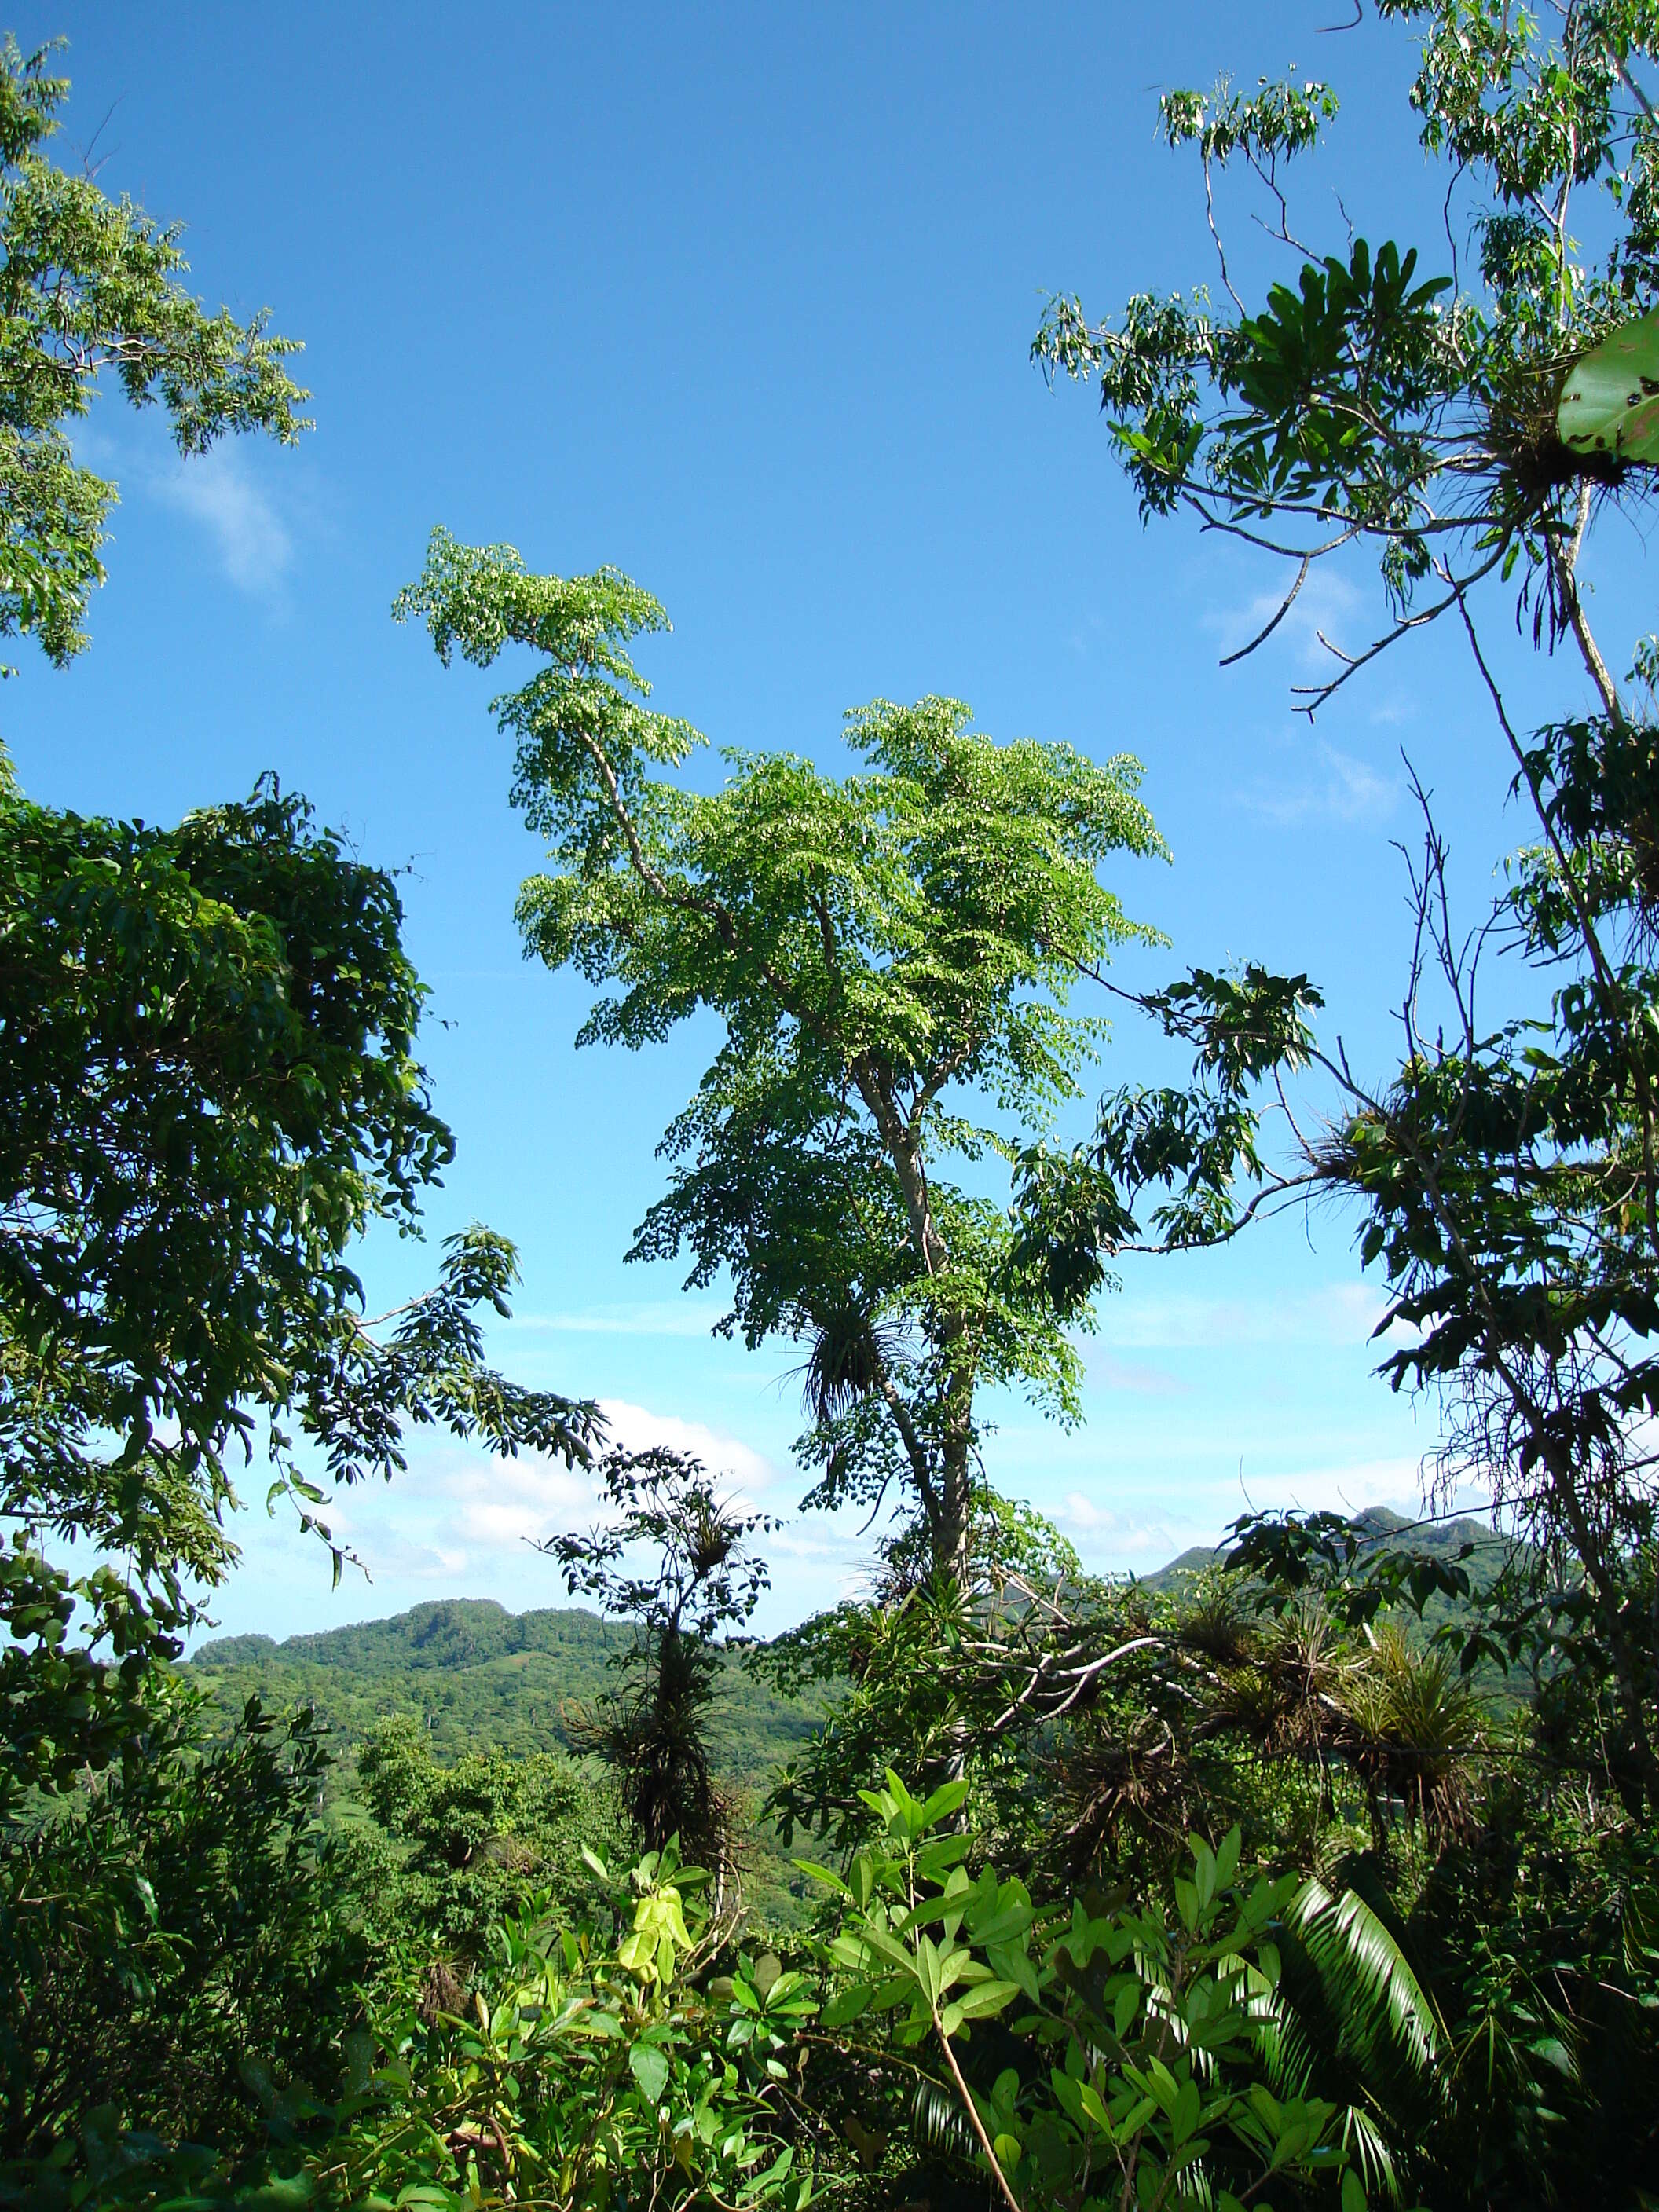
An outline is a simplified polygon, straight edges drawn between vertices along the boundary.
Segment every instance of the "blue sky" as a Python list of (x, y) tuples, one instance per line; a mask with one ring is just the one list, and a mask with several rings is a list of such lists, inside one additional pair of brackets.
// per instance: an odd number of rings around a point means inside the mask
[[(624, 568), (666, 602), (677, 628), (647, 655), (659, 702), (725, 744), (796, 748), (835, 765), (842, 710), (873, 696), (962, 696), (988, 730), (1137, 753), (1175, 864), (1125, 872), (1125, 901), (1174, 940), (1165, 967), (1249, 956), (1313, 972), (1360, 1064), (1382, 1066), (1405, 957), (1403, 744), (1435, 790), (1473, 912), (1516, 823), (1503, 815), (1504, 759), (1450, 640), (1398, 653), (1311, 728), (1290, 708), (1320, 626), (1364, 633), (1372, 592), (1363, 570), (1332, 580), (1242, 669), (1216, 665), (1255, 625), (1273, 573), (1181, 524), (1142, 532), (1088, 392), (1048, 393), (1026, 354), (1047, 291), (1077, 289), (1092, 307), (1212, 278), (1197, 176), (1155, 140), (1158, 88), (1299, 69), (1331, 77), (1345, 112), (1300, 186), (1310, 223), (1340, 237), (1340, 204), (1367, 234), (1438, 237), (1440, 193), (1404, 106), (1411, 46), (1396, 30), (1321, 36), (1334, 4), (783, 9), (98, 6), (66, 3), (18, 20), (23, 42), (66, 30), (75, 88), (59, 155), (95, 145), (103, 184), (185, 223), (196, 288), (302, 338), (317, 430), (292, 454), (240, 443), (181, 469), (155, 422), (100, 400), (83, 444), (123, 488), (90, 654), (66, 676), (31, 662), (0, 697), (7, 739), (34, 795), (82, 809), (170, 817), (276, 770), (375, 861), (405, 867), (410, 943), (433, 992), (427, 1055), (460, 1157), (429, 1214), (434, 1233), (481, 1217), (519, 1240), (526, 1282), (495, 1353), (522, 1377), (606, 1400), (622, 1434), (691, 1443), (772, 1510), (793, 1512), (794, 1352), (746, 1353), (707, 1335), (719, 1304), (681, 1296), (676, 1271), (623, 1267), (630, 1230), (660, 1184), (654, 1142), (696, 1078), (704, 1030), (641, 1058), (572, 1052), (586, 991), (520, 961), (510, 909), (538, 848), (507, 806), (508, 750), (485, 712), (490, 678), (450, 672), (387, 615), (434, 526), (514, 544), (540, 568)], [(1435, 1422), (1370, 1377), (1380, 1294), (1358, 1274), (1348, 1221), (1285, 1220), (1225, 1254), (1134, 1267), (1091, 1344), (1087, 1425), (1063, 1435), (1011, 1404), (987, 1455), (995, 1480), (1053, 1513), (1096, 1565), (1149, 1568), (1252, 1504), (1410, 1501)], [(572, 1478), (433, 1448), (392, 1490), (352, 1496), (342, 1517), (374, 1575), (333, 1591), (314, 1548), (248, 1513), (246, 1562), (216, 1608), (224, 1626), (289, 1632), (456, 1593), (556, 1603), (554, 1575), (522, 1540), (587, 1516)], [(853, 1529), (793, 1518), (776, 1545), (772, 1626), (847, 1588), (861, 1554)], [(431, 1255), (393, 1246), (368, 1255), (376, 1295), (417, 1288)], [(1146, 1037), (1121, 1028), (1103, 1080), (1162, 1067)], [(1582, 695), (1565, 666), (1531, 680), (1553, 706)], [(1273, 264), (1241, 213), (1245, 278)], [(1608, 590), (1645, 589), (1633, 540)]]

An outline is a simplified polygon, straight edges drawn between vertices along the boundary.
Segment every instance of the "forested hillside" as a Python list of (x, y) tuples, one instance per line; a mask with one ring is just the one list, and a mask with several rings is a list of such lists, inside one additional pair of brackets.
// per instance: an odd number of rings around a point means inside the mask
[[(254, 1696), (275, 1710), (309, 1703), (348, 1764), (380, 1722), (396, 1717), (416, 1721), (437, 1758), (447, 1760), (486, 1747), (517, 1753), (580, 1750), (576, 1718), (614, 1686), (613, 1657), (632, 1642), (631, 1630), (580, 1608), (545, 1608), (514, 1614), (492, 1601), (447, 1598), (392, 1616), (281, 1641), (259, 1635), (210, 1638), (192, 1655), (187, 1672), (231, 1718)], [(776, 1770), (801, 1748), (817, 1726), (820, 1701), (781, 1695), (766, 1675), (732, 1655), (724, 1660), (707, 1726), (719, 1772), (749, 1790), (763, 1794)], [(1469, 1547), (1471, 1577), (1478, 1588), (1492, 1581), (1513, 1550), (1486, 1522), (1462, 1517), (1423, 1528), (1382, 1507), (1357, 1515), (1352, 1525), (1360, 1535), (1452, 1563)], [(1217, 1547), (1193, 1548), (1143, 1579), (1148, 1592), (1172, 1595), (1203, 1571), (1221, 1567), (1227, 1552)], [(1419, 1616), (1428, 1632), (1468, 1612), (1466, 1604), (1435, 1593)]]
[[(199, 1647), (187, 1669), (229, 1714), (239, 1711), (252, 1694), (276, 1708), (303, 1701), (314, 1704), (320, 1723), (351, 1747), (365, 1740), (378, 1721), (398, 1715), (416, 1719), (441, 1759), (489, 1746), (516, 1753), (574, 1748), (572, 1709), (591, 1705), (616, 1685), (611, 1658), (633, 1641), (630, 1630), (581, 1609), (541, 1609), (514, 1615), (492, 1601), (452, 1599), (422, 1605), (398, 1616), (275, 1642), (266, 1637), (214, 1638)], [(733, 1658), (725, 1662), (710, 1716), (709, 1736), (721, 1774), (751, 1789), (763, 1789), (772, 1769), (810, 1730), (810, 1709), (782, 1698)]]

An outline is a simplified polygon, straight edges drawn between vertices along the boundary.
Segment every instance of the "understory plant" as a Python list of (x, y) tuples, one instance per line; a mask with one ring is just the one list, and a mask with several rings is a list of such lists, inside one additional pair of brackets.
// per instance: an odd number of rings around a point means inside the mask
[(681, 1864), (676, 1841), (619, 1875), (586, 1853), (600, 1901), (581, 1917), (559, 1917), (544, 1894), (497, 1930), (495, 1953), (465, 2001), (446, 1998), (411, 1977), (372, 2005), (368, 2022), (349, 2039), (351, 2076), (327, 2147), (313, 2154), (307, 2170), (319, 2196), (342, 2204), (482, 2207), (515, 2202), (568, 2208), (660, 2207), (696, 2202), (803, 2212), (813, 2192), (810, 2164), (800, 2154), (789, 2115), (791, 2039), (817, 2007), (805, 1980), (770, 1960), (721, 1976), (711, 1971), (732, 1929), (708, 1910), (707, 1873)]
[[(967, 1784), (948, 1783), (921, 1802), (890, 1772), (884, 1789), (866, 1794), (878, 1833), (853, 1856), (846, 1876), (810, 1869), (838, 1899), (844, 1917), (825, 1954), (837, 1984), (820, 2025), (865, 2040), (872, 2057), (914, 2053), (956, 2103), (968, 2159), (990, 2179), (1008, 2212), (1045, 2207), (1237, 2208), (1322, 2195), (1351, 2212), (1399, 2187), (1383, 2111), (1344, 2094), (1345, 2061), (1364, 2055), (1376, 2077), (1411, 2076), (1428, 2092), (1438, 2045), (1434, 2014), (1398, 1947), (1362, 1898), (1308, 1880), (1243, 1872), (1237, 1827), (1215, 1848), (1196, 1836), (1169, 1899), (1131, 1905), (1085, 1893), (1045, 1907), (988, 1864), (971, 1874), (972, 1838), (951, 1825)], [(1286, 1954), (1338, 2021), (1334, 2042), (1316, 2045), (1286, 1971)]]

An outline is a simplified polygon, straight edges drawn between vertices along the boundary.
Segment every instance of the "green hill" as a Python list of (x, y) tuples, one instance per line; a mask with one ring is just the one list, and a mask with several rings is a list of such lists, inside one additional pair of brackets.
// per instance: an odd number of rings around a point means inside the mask
[[(543, 1609), (514, 1615), (493, 1601), (450, 1599), (423, 1604), (395, 1616), (276, 1642), (266, 1636), (244, 1636), (210, 1640), (188, 1662), (187, 1674), (228, 1712), (238, 1711), (252, 1693), (273, 1707), (310, 1701), (348, 1753), (364, 1740), (379, 1720), (402, 1714), (420, 1721), (437, 1756), (447, 1759), (490, 1745), (518, 1753), (573, 1748), (568, 1715), (617, 1682), (610, 1662), (629, 1641), (629, 1631), (581, 1609)], [(727, 1662), (709, 1733), (720, 1771), (732, 1782), (756, 1790), (814, 1725), (808, 1708), (781, 1698), (734, 1660)]]
[[(1514, 1540), (1494, 1530), (1489, 1522), (1466, 1516), (1432, 1524), (1410, 1521), (1387, 1507), (1365, 1508), (1352, 1519), (1352, 1528), (1378, 1540), (1381, 1549), (1409, 1548), (1449, 1563), (1455, 1562), (1465, 1544), (1472, 1547), (1472, 1556), (1464, 1563), (1477, 1589), (1492, 1582), (1514, 1552)], [(1226, 1557), (1226, 1547), (1194, 1547), (1152, 1575), (1142, 1578), (1147, 1587), (1162, 1594), (1174, 1594), (1187, 1581), (1206, 1569), (1220, 1565)], [(1445, 1600), (1431, 1600), (1424, 1617), (1435, 1626), (1449, 1610)]]

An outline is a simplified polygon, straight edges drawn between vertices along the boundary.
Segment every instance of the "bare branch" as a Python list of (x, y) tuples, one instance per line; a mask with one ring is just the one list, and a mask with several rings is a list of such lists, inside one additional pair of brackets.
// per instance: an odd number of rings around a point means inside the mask
[(1249, 656), (1272, 635), (1289, 612), (1305, 581), (1314, 556), (1309, 555), (1303, 557), (1296, 579), (1278, 609), (1262, 629), (1245, 646), (1223, 658), (1218, 665), (1224, 669)]

